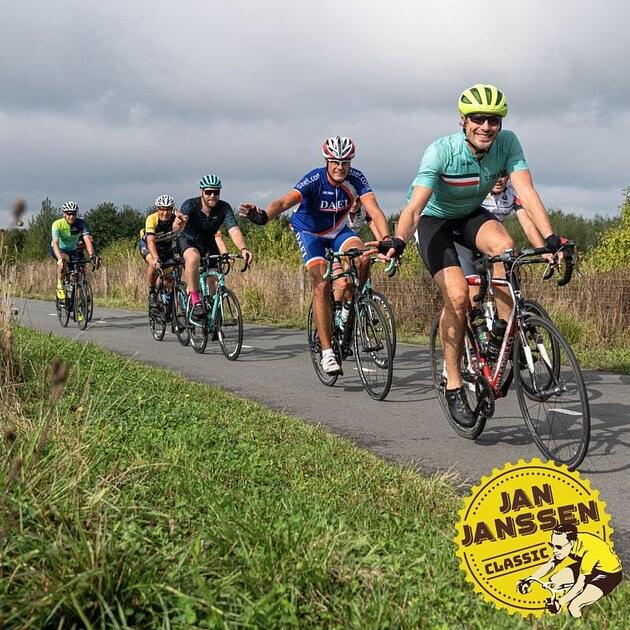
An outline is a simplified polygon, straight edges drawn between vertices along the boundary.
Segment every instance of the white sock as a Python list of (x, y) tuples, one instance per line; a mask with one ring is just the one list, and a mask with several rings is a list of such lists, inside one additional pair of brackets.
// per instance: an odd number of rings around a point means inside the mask
[(322, 350), (322, 358), (324, 358), (327, 356), (334, 356), (334, 352), (332, 348), (324, 350)]

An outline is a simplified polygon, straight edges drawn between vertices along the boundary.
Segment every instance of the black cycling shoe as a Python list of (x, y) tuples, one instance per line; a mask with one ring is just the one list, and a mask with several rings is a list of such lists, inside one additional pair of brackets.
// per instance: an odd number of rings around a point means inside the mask
[(198, 302), (197, 304), (193, 305), (192, 312), (192, 316), (196, 319), (201, 319), (205, 316), (205, 311), (204, 306), (202, 302)]
[(463, 386), (454, 390), (445, 390), (445, 395), (451, 417), (460, 425), (465, 428), (470, 428), (474, 426), (476, 422), (476, 418), (469, 406), (466, 397)]

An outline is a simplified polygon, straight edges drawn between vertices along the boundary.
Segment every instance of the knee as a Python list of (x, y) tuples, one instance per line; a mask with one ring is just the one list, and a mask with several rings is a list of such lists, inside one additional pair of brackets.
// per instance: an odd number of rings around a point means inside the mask
[(468, 290), (457, 290), (448, 294), (448, 299), (445, 299), (445, 308), (451, 310), (462, 317), (465, 314), (467, 310), (469, 302), (469, 294)]
[(498, 255), (502, 253), (506, 250), (513, 249), (514, 245), (512, 238), (507, 234), (505, 234), (493, 241), (491, 249), (488, 253), (493, 256)]

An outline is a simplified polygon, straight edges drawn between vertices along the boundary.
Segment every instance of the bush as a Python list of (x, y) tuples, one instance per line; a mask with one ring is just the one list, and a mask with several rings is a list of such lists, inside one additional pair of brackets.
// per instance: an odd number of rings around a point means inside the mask
[(621, 267), (630, 268), (630, 187), (624, 190), (625, 196), (625, 201), (621, 208), (621, 216), (618, 223), (602, 234), (597, 245), (589, 259), (594, 268), (601, 271), (608, 271)]

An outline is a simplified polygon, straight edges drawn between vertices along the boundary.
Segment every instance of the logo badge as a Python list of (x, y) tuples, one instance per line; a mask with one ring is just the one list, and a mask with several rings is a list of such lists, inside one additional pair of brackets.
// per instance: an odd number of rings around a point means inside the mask
[(580, 617), (582, 609), (613, 590), (621, 580), (621, 564), (612, 547), (610, 517), (605, 510), (606, 506), (587, 480), (565, 466), (542, 462), (537, 458), (527, 462), (520, 460), (516, 465), (508, 464), (502, 469), (496, 469), (473, 488), (461, 511), (455, 540), (461, 567), (476, 591), (493, 604), (524, 616), (567, 611), (574, 617)]

